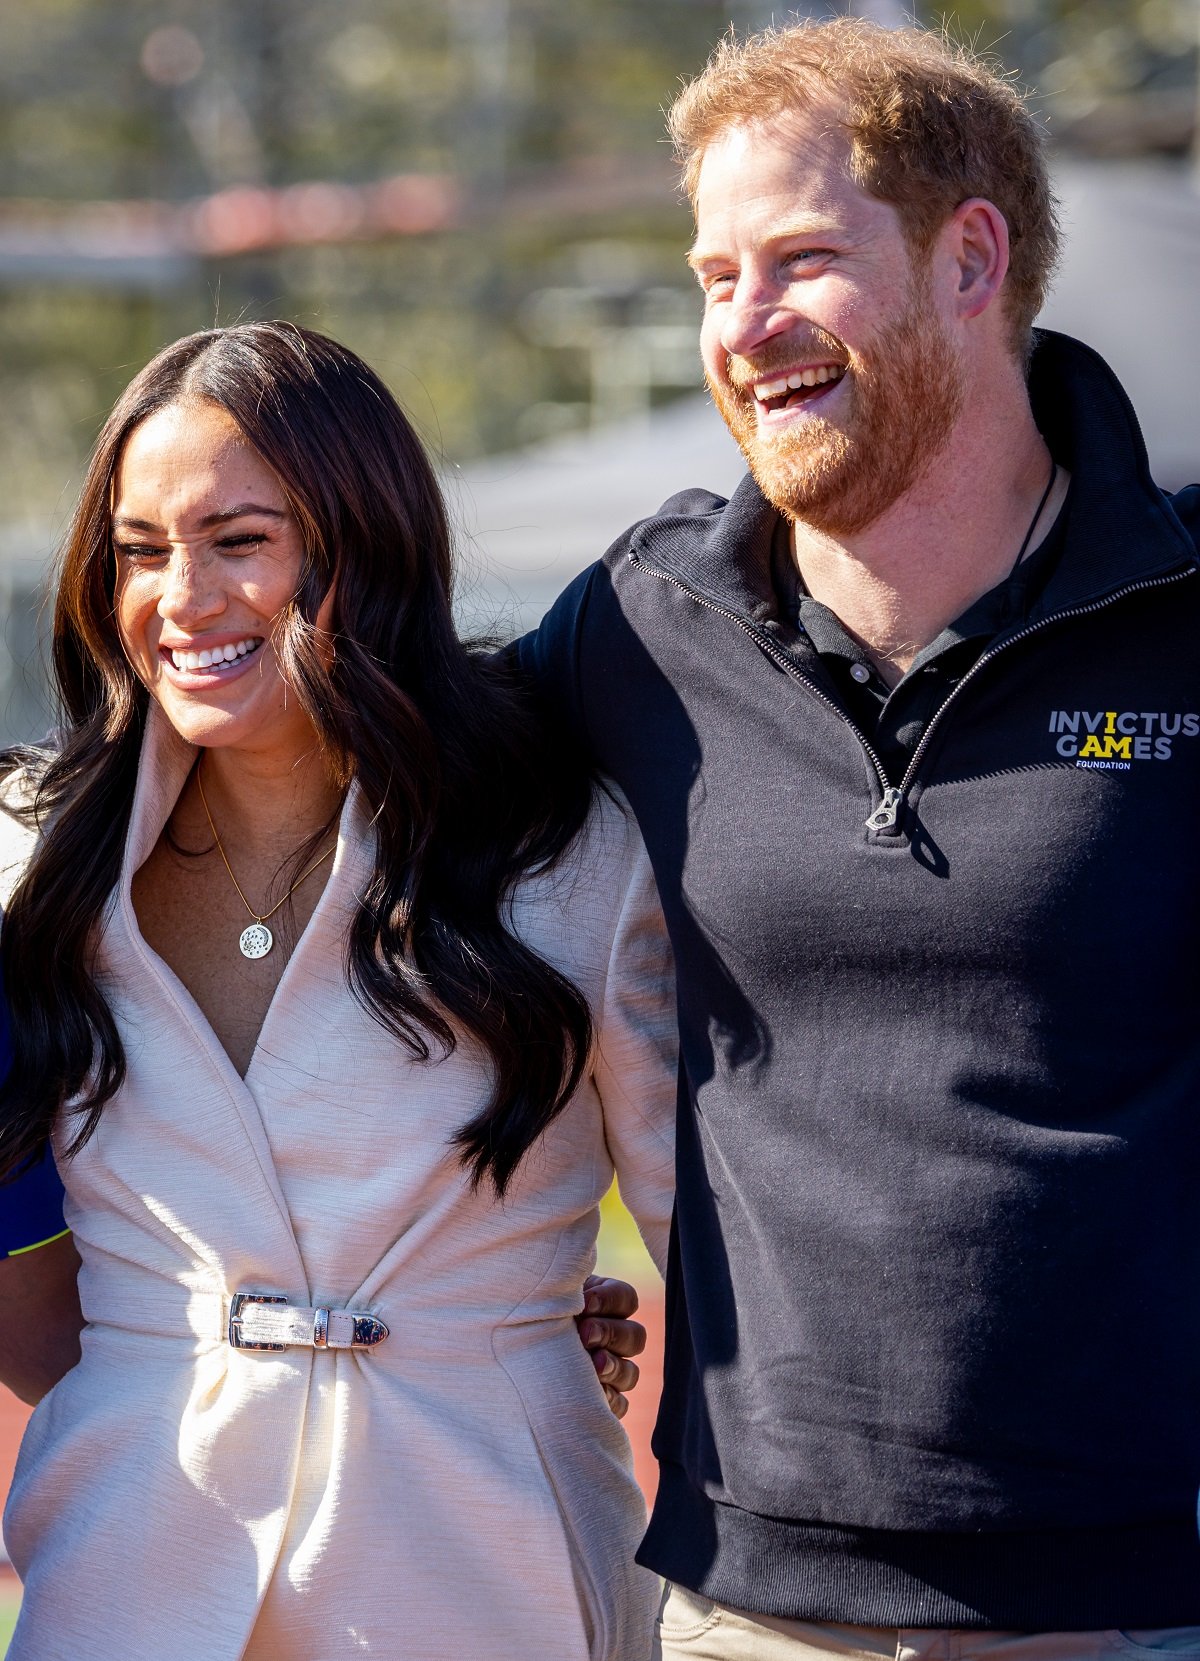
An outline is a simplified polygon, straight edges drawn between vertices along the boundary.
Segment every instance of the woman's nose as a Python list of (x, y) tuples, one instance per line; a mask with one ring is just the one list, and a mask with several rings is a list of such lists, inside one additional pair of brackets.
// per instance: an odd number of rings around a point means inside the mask
[(219, 614), (225, 603), (224, 595), (205, 561), (180, 549), (173, 554), (166, 568), (164, 589), (159, 608), (161, 613), (180, 623)]

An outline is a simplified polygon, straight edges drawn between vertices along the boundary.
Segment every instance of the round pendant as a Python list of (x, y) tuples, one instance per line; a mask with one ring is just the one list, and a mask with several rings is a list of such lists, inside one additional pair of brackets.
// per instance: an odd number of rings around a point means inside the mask
[(255, 922), (247, 927), (239, 936), (239, 949), (245, 958), (253, 960), (263, 958), (271, 951), (273, 944), (273, 933), (263, 923)]

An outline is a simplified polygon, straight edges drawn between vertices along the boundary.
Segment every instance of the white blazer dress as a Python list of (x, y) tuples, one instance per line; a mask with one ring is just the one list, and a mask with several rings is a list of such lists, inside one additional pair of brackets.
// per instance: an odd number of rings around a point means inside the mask
[[(471, 1042), (429, 1064), (416, 1061), (357, 1004), (344, 978), (345, 936), (372, 859), (372, 836), (357, 792), (347, 797), (331, 876), (280, 983), (243, 1080), (185, 988), (139, 935), (130, 880), (155, 845), (195, 755), (152, 710), (120, 880), (103, 917), (99, 972), (126, 1050), (128, 1078), (82, 1153), (60, 1163), (82, 1268), (83, 1358), (32, 1414), (3, 1525), (25, 1592), (9, 1661), (350, 1661), (640, 1661), (649, 1654), (657, 1583), (632, 1557), (645, 1518), (624, 1431), (612, 1416), (573, 1323), (594, 1258), (599, 1202), (614, 1176), (661, 1266), (672, 1204), (675, 1036), (670, 964), (653, 881), (631, 815), (601, 793), (579, 842), (556, 872), (523, 881), (512, 906), (514, 930), (585, 991), (597, 1033), (586, 1080), (525, 1160), (505, 1201), (471, 1191), (450, 1140), (487, 1098), (488, 1068)], [(285, 1298), (298, 1309), (356, 1312), (385, 1322), (390, 1335), (372, 1348), (235, 1349), (228, 1340), (231, 1299), (241, 1291)], [(6, 898), (29, 848), (29, 834), (0, 813)]]

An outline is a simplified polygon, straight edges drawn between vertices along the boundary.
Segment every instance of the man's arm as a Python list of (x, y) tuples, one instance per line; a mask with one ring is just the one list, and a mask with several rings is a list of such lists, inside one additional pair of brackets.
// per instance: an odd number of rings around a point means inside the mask
[(594, 565), (575, 577), (535, 628), (505, 648), (510, 660), (534, 689), (544, 717), (559, 737), (588, 753), (591, 748), (579, 682), (579, 665), (582, 638), (594, 589), (608, 580), (599, 565)]
[(77, 1287), (79, 1258), (69, 1232), (47, 1243), (0, 1259), (0, 1382), (25, 1402), (34, 1404), (78, 1362), (83, 1321)]

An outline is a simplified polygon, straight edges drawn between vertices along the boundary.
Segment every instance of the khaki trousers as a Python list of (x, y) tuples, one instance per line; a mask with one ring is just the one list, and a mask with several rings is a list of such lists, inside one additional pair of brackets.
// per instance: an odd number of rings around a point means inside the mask
[(652, 1661), (1151, 1661), (1168, 1656), (1174, 1661), (1200, 1661), (1200, 1627), (1132, 1631), (1029, 1632), (878, 1628), (813, 1624), (753, 1615), (723, 1606), (679, 1586), (667, 1585), (657, 1625)]

